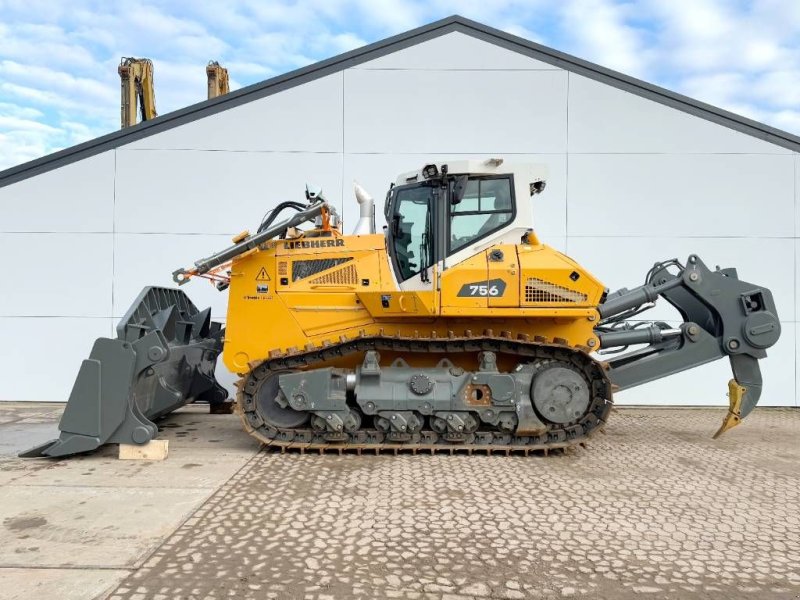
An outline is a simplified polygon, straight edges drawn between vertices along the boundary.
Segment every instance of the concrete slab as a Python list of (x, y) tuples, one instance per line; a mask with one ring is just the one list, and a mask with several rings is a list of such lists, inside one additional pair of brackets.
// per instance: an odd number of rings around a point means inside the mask
[(52, 466), (46, 462), (38, 461), (26, 461), (17, 457), (18, 453), (58, 436), (57, 422), (51, 421), (47, 423), (20, 423), (18, 418), (10, 422), (0, 424), (0, 486), (9, 484), (38, 471)]
[(59, 434), (58, 423), (52, 419), (38, 423), (23, 423), (19, 420), (9, 423), (0, 424), (0, 457), (16, 457), (18, 453), (50, 440), (57, 438)]
[(44, 413), (23, 418), (22, 418), (17, 421), (18, 423), (33, 424), (40, 424), (56, 422), (60, 421), (61, 412), (56, 413)]
[(116, 567), (135, 568), (219, 486), (235, 474), (258, 450), (260, 446), (241, 430), (239, 417), (208, 415), (206, 406), (189, 407), (159, 422), (163, 429), (159, 438), (172, 441), (168, 460), (159, 463), (118, 460), (116, 445), (106, 446), (93, 454), (65, 459), (19, 459), (16, 453), (58, 436), (57, 424), (63, 410), (63, 404), (46, 405), (26, 403), (0, 404), (0, 581), (0, 599), (62, 598), (69, 600), (104, 598), (130, 572)]
[[(157, 421), (159, 429), (158, 439), (170, 440), (170, 451), (175, 447), (175, 441), (181, 446), (197, 448), (213, 448), (230, 452), (243, 452), (249, 455), (258, 450), (261, 445), (243, 430), (240, 418), (235, 415), (208, 415), (208, 405), (189, 405)], [(8, 420), (4, 423), (0, 422), (0, 456), (14, 456), (21, 451), (58, 437), (58, 423), (63, 409), (44, 411), (29, 410), (23, 407), (12, 410), (6, 409), (2, 412)]]
[(0, 423), (7, 423), (16, 421), (35, 422), (47, 422), (58, 421), (65, 407), (65, 403), (45, 403), (23, 402), (0, 402)]
[(22, 464), (6, 457), (0, 457), (0, 486), (8, 485), (18, 479), (26, 476), (31, 472)]
[(254, 455), (255, 451), (226, 452), (210, 448), (175, 447), (172, 443), (169, 457), (163, 461), (127, 461), (118, 459), (113, 447), (91, 455), (75, 457), (63, 460), (35, 459), (34, 463), (44, 463), (43, 467), (30, 473), (15, 485), (34, 486), (71, 486), (121, 488), (155, 488), (212, 490), (223, 484)]
[[(10, 423), (0, 424), (0, 485), (11, 483), (33, 486), (74, 486), (132, 488), (187, 488), (212, 490), (222, 484), (249, 460), (260, 448), (260, 444), (242, 430), (239, 417), (232, 415), (208, 415), (206, 405), (185, 408), (159, 421), (159, 439), (170, 443), (170, 456), (160, 464), (119, 461), (115, 445), (106, 446), (91, 454), (63, 459), (18, 459), (17, 453), (58, 436), (57, 422), (52, 419), (45, 423), (24, 423), (18, 419)], [(30, 414), (30, 410), (7, 411), (9, 415)]]
[(260, 449), (260, 443), (243, 430), (240, 418), (236, 415), (214, 415), (208, 414), (208, 406), (187, 406), (159, 421), (159, 439), (170, 439), (170, 452), (176, 447), (209, 448), (231, 452), (241, 452), (251, 453)]
[(0, 589), (0, 597), (4, 600), (35, 600), (39, 599), (86, 600), (103, 597), (117, 585), (129, 572), (125, 570), (97, 569), (44, 569), (0, 568), (0, 579), (3, 583)]
[(0, 566), (75, 567), (132, 567), (138, 564), (197, 507), (208, 497), (210, 490), (203, 489), (127, 488), (104, 488), (69, 486), (52, 486), (46, 489), (34, 486), (21, 486), (10, 484), (0, 488)]

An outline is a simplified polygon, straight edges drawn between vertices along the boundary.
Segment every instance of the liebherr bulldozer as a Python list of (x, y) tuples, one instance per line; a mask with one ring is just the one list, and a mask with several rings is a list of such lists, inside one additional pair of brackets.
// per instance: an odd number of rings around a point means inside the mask
[[(547, 451), (581, 444), (607, 421), (616, 392), (726, 357), (730, 360), (729, 410), (716, 436), (736, 425), (754, 409), (763, 389), (759, 361), (780, 336), (780, 324), (770, 290), (739, 280), (735, 268), (710, 270), (697, 255), (655, 263), (641, 286), (609, 292), (599, 280), (566, 255), (540, 242), (533, 228), (532, 198), (545, 190), (545, 168), (491, 160), (431, 164), (400, 176), (385, 197), (385, 231), (376, 234), (373, 198), (356, 184), (360, 216), (352, 235), (342, 235), (338, 214), (317, 189), (307, 188), (305, 201), (284, 201), (265, 217), (255, 233), (240, 233), (229, 248), (172, 273), (178, 286), (202, 277), (229, 293), (226, 329), (211, 320), (210, 309), (199, 311), (181, 289), (146, 287), (119, 325), (117, 339), (99, 339), (82, 366), (60, 424), (60, 438), (27, 452), (27, 456), (60, 456), (90, 451), (106, 443), (146, 443), (158, 434), (155, 419), (191, 401), (208, 401), (214, 410), (226, 407), (227, 391), (213, 378), (217, 356), (224, 350), (224, 365), (239, 376), (236, 408), (247, 431), (268, 446), (324, 451), (328, 449), (515, 452)], [(646, 321), (640, 315), (660, 298), (675, 307), (685, 322), (678, 326)]]

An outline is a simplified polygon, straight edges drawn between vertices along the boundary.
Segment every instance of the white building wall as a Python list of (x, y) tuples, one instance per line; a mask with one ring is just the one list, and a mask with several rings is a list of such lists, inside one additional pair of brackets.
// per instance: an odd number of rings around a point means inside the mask
[[(654, 261), (674, 257), (685, 260), (689, 253), (696, 253), (711, 266), (736, 266), (740, 277), (772, 289), (782, 322), (783, 336), (762, 364), (765, 383), (763, 405), (798, 405), (795, 369), (797, 290), (794, 278), (788, 276), (787, 266), (794, 264), (796, 191), (795, 158), (790, 151), (572, 73), (570, 77), (567, 232), (567, 253), (599, 275), (611, 289), (638, 284)], [(724, 404), (730, 372), (726, 360), (621, 393), (617, 402), (643, 404)], [(662, 303), (647, 316), (677, 324), (681, 318), (668, 304)]]
[(794, 231), (795, 257), (794, 263), (795, 269), (795, 347), (795, 360), (793, 366), (795, 373), (795, 393), (796, 405), (800, 407), (800, 364), (800, 323), (797, 322), (800, 317), (800, 153), (795, 153), (795, 227)]
[[(171, 285), (171, 271), (228, 245), (232, 234), (256, 228), (263, 213), (280, 200), (301, 199), (306, 181), (321, 185), (329, 200), (341, 207), (348, 231), (358, 216), (350, 187), (355, 178), (375, 196), (380, 214), (384, 193), (397, 174), (429, 161), (458, 157), (504, 156), (507, 161), (547, 163), (550, 171), (547, 192), (535, 198), (534, 213), (538, 235), (548, 244), (568, 252), (612, 287), (637, 285), (654, 261), (697, 253), (710, 265), (738, 266), (740, 277), (772, 288), (783, 324), (783, 337), (762, 364), (766, 381), (763, 405), (799, 405), (797, 300), (800, 295), (800, 156), (790, 151), (460, 33), (452, 33), (323, 78), (142, 139), (103, 154), (0, 189), (5, 214), (0, 233), (0, 252), (13, 253), (24, 244), (13, 286), (6, 280), (0, 300), (0, 319), (15, 347), (0, 365), (0, 400), (64, 400), (94, 337), (108, 334), (143, 285)], [(724, 404), (729, 367), (723, 361), (621, 394), (619, 403), (666, 404)], [(198, 306), (211, 306), (216, 319), (223, 319), (227, 297), (199, 280), (185, 288)], [(62, 361), (42, 379), (42, 361), (56, 349)], [(667, 306), (653, 314), (669, 321), (677, 317)]]
[(0, 371), (0, 400), (66, 400), (79, 367), (97, 337), (112, 335), (114, 324), (111, 316), (113, 268), (114, 153), (110, 151), (8, 186), (0, 188), (0, 251), (5, 267), (0, 283), (0, 325), (4, 338)]

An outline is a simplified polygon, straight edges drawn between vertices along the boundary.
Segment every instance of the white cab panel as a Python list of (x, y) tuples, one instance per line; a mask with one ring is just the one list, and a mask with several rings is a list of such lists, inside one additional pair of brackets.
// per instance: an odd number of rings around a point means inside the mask
[(114, 150), (104, 153), (78, 161), (4, 187), (0, 187), (0, 232), (112, 232), (114, 197)]
[(305, 202), (305, 183), (312, 183), (321, 186), (326, 197), (336, 206), (340, 206), (341, 174), (341, 156), (337, 154), (225, 152), (159, 150), (145, 151), (119, 150), (117, 169), (117, 192), (116, 231), (128, 233), (208, 233), (235, 234), (245, 229), (256, 230), (264, 214), (280, 202), (287, 200)]
[[(232, 245), (230, 236), (220, 235), (163, 234), (116, 234), (115, 239), (115, 267), (113, 316), (117, 319), (123, 316), (137, 296), (145, 286), (178, 287), (172, 280), (172, 271), (192, 266), (194, 262)], [(219, 292), (207, 279), (195, 278), (180, 288), (184, 291), (199, 309), (212, 308), (212, 319), (217, 320), (226, 318), (228, 292)]]
[(108, 318), (12, 318), (0, 317), (0, 326), (8, 340), (13, 340), (13, 351), (5, 352), (0, 363), (0, 401), (67, 401), (83, 358), (88, 358), (95, 339), (99, 337), (110, 337), (114, 322)]
[(697, 236), (790, 237), (794, 236), (794, 175), (793, 158), (789, 155), (647, 155), (624, 154), (604, 155), (570, 155), (568, 167), (569, 177), (568, 235)]
[(454, 32), (426, 41), (359, 65), (357, 69), (449, 70), (520, 70), (524, 69), (535, 70), (561, 70), (552, 65), (500, 47), (493, 43), (489, 43), (460, 32)]
[(110, 317), (111, 304), (112, 270), (112, 234), (15, 233), (0, 234), (0, 255), (10, 259), (13, 271), (6, 274), (0, 295), (0, 316), (29, 316)]
[[(358, 209), (352, 190), (352, 183), (355, 179), (375, 198), (377, 231), (381, 231), (385, 221), (383, 214), (385, 197), (391, 183), (395, 182), (398, 174), (419, 168), (428, 163), (441, 164), (453, 159), (491, 159), (491, 154), (462, 155), (420, 154), (346, 154), (344, 158), (343, 193), (343, 215), (345, 219), (344, 233), (350, 234), (358, 217)], [(529, 200), (536, 231), (541, 241), (547, 243), (551, 237), (564, 237), (566, 233), (566, 156), (555, 154), (541, 155), (510, 155), (505, 157), (506, 163), (533, 163), (546, 165), (548, 169), (547, 183), (545, 191)]]
[(332, 152), (342, 150), (342, 73), (337, 73), (218, 113), (136, 141), (123, 147), (127, 149), (192, 149), (249, 151)]
[(371, 152), (400, 153), (468, 153), (508, 155), (514, 153), (560, 153), (566, 150), (567, 79), (565, 71), (386, 71), (352, 69), (345, 71), (345, 151), (353, 153)]
[[(765, 287), (772, 291), (779, 317), (783, 321), (795, 321), (795, 287), (792, 273), (794, 242), (790, 239), (697, 238), (679, 238), (569, 237), (568, 242), (569, 255), (592, 273), (612, 291), (622, 287), (632, 288), (644, 283), (644, 277), (654, 263), (677, 257), (684, 266), (690, 253), (697, 254), (709, 268), (722, 267), (735, 267), (741, 280)], [(667, 320), (680, 318), (676, 311), (662, 298), (655, 307), (640, 317), (649, 320), (656, 319)]]
[(573, 73), (569, 73), (569, 152), (574, 153), (724, 153), (750, 153), (791, 154), (789, 150), (679, 110)]

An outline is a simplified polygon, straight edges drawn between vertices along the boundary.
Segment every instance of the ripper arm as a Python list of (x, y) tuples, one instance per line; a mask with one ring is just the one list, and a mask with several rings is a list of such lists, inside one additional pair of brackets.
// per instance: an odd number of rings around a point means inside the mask
[[(602, 349), (617, 348), (645, 344), (643, 348), (623, 353), (608, 360), (610, 378), (620, 391), (728, 356), (734, 377), (729, 383), (729, 411), (716, 437), (737, 424), (753, 410), (761, 395), (762, 381), (758, 360), (766, 356), (766, 349), (776, 343), (780, 335), (780, 324), (771, 292), (765, 288), (739, 280), (735, 269), (719, 269), (712, 271), (695, 255), (690, 255), (685, 267), (675, 260), (656, 264), (648, 274), (645, 284), (632, 290), (623, 289), (609, 295), (598, 308), (601, 320), (596, 330)], [(635, 323), (629, 320), (652, 306), (661, 296), (679, 311), (685, 323), (673, 329), (662, 323)]]

